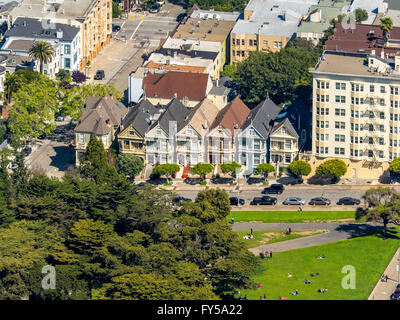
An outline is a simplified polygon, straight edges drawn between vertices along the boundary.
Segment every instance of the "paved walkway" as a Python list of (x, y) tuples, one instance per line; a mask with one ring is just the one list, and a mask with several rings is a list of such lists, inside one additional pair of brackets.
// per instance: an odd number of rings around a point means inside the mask
[(380, 225), (371, 223), (357, 224), (352, 223), (348, 224), (340, 223), (271, 223), (249, 222), (236, 222), (232, 227), (233, 230), (250, 230), (252, 228), (254, 231), (259, 230), (285, 230), (289, 227), (293, 230), (299, 231), (308, 230), (326, 230), (326, 233), (292, 240), (263, 245), (249, 250), (256, 255), (267, 250), (275, 252), (279, 252), (297, 249), (329, 243), (348, 239), (370, 233), (380, 231), (382, 227)]
[(396, 270), (396, 266), (400, 264), (399, 259), (400, 259), (399, 254), (399, 250), (397, 250), (391, 261), (385, 271), (384, 270), (384, 275), (387, 275), (389, 278), (387, 282), (382, 282), (379, 280), (369, 297), (368, 300), (389, 300), (391, 295), (394, 291), (396, 287), (399, 282), (399, 272)]

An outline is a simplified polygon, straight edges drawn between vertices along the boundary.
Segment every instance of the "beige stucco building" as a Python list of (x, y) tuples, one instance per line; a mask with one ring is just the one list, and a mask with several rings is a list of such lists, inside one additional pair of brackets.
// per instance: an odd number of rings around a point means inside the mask
[(313, 134), (311, 163), (314, 169), (324, 160), (332, 158), (339, 158), (344, 160), (348, 167), (346, 178), (363, 178), (376, 179), (387, 173), (389, 162), (400, 155), (400, 56), (376, 56), (374, 50), (371, 55), (353, 53), (325, 52), (316, 67), (311, 70), (313, 77)]
[(63, 23), (80, 28), (80, 39), (81, 46), (79, 55), (82, 57), (80, 64), (80, 71), (84, 70), (87, 62), (95, 58), (98, 54), (110, 41), (112, 29), (112, 0), (107, 0), (24, 0), (10, 12), (11, 20), (13, 23), (19, 17), (25, 17), (36, 18), (42, 20), (49, 20), (48, 27), (51, 28), (53, 23)]

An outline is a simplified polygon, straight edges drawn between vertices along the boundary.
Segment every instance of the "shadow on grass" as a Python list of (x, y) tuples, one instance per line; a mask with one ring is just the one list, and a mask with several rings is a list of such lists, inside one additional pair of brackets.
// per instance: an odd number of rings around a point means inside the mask
[(369, 235), (373, 235), (381, 239), (385, 238), (388, 239), (400, 239), (397, 229), (392, 227), (387, 229), (386, 236), (383, 236), (383, 225), (372, 225), (364, 223), (360, 223), (358, 224), (344, 224), (337, 227), (334, 231), (344, 232), (348, 234), (352, 238), (364, 236)]

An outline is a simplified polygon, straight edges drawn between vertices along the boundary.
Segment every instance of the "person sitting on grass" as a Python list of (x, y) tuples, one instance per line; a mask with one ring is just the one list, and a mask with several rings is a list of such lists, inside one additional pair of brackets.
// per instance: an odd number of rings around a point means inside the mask
[(311, 282), (306, 279), (305, 280), (305, 284), (311, 284)]
[(296, 289), (295, 292), (290, 293), (293, 295), (299, 295), (298, 289)]
[(290, 273), (288, 273), (288, 277), (292, 277), (292, 274)]

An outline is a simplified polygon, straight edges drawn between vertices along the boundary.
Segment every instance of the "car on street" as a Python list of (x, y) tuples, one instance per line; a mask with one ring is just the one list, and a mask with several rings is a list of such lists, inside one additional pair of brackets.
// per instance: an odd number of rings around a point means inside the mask
[(117, 32), (121, 30), (121, 27), (119, 25), (113, 24), (112, 25), (112, 30), (113, 32)]
[(43, 135), (38, 136), (38, 139), (42, 140), (46, 139), (47, 135), (46, 137), (46, 134), (41, 134)]
[(298, 197), (290, 197), (286, 198), (283, 202), (284, 205), (304, 205), (306, 203), (305, 200)]
[(282, 193), (284, 190), (284, 186), (281, 184), (273, 184), (269, 187), (265, 188), (262, 192), (264, 194), (282, 194)]
[(243, 206), (245, 203), (244, 199), (241, 199), (237, 197), (230, 197), (229, 200), (231, 204), (231, 206), (235, 206), (239, 205)]
[(324, 197), (316, 197), (318, 198), (314, 198), (310, 200), (309, 204), (312, 205), (330, 205), (331, 203), (332, 202), (328, 199)]
[(390, 296), (390, 300), (395, 300), (400, 301), (400, 292), (398, 293), (394, 293)]
[(104, 70), (97, 70), (95, 75), (94, 78), (96, 80), (103, 80), (105, 78), (105, 74)]
[(160, 11), (161, 7), (161, 5), (157, 3), (156, 3), (150, 8), (149, 12), (152, 13), (158, 13)]
[(277, 198), (272, 197), (268, 196), (265, 196), (261, 197), (254, 197), (252, 201), (251, 200), (250, 205), (275, 205), (277, 202)]
[(360, 200), (358, 199), (353, 198), (349, 197), (343, 197), (342, 199), (341, 197), (337, 203), (337, 205), (358, 205), (360, 204)]

